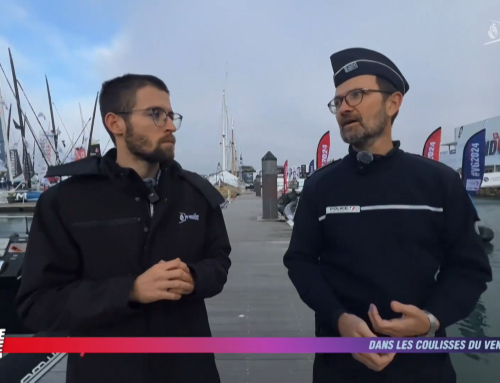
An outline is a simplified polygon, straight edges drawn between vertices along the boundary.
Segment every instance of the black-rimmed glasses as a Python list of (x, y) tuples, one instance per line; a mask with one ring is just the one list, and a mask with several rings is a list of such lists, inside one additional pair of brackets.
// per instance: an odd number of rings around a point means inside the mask
[(328, 107), (332, 114), (336, 114), (341, 107), (344, 99), (348, 105), (352, 107), (359, 105), (362, 101), (364, 95), (373, 92), (383, 93), (388, 94), (392, 94), (392, 92), (382, 91), (384, 90), (377, 90), (364, 88), (362, 89), (354, 89), (348, 92), (345, 96), (341, 97), (336, 97), (328, 103)]
[(180, 129), (183, 117), (183, 116), (177, 113), (171, 112), (167, 112), (163, 109), (158, 107), (152, 107), (154, 108), (138, 109), (133, 109), (135, 110), (117, 112), (114, 114), (131, 114), (135, 112), (146, 112), (150, 116), (157, 127), (164, 127), (166, 124), (168, 119), (170, 118), (175, 126), (176, 130)]

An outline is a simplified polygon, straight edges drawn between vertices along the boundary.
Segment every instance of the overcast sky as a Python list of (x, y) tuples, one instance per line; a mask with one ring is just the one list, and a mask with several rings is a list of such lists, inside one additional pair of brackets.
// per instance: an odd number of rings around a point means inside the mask
[[(262, 156), (270, 150), (282, 165), (287, 158), (292, 165), (307, 164), (314, 158), (317, 144), (323, 134), (330, 129), (332, 140), (331, 159), (345, 155), (347, 147), (340, 139), (337, 122), (326, 106), (335, 93), (329, 56), (339, 50), (356, 46), (378, 50), (394, 61), (408, 80), (410, 88), (394, 127), (394, 138), (402, 140), (402, 148), (410, 152), (421, 153), (426, 136), (440, 125), (444, 130), (443, 141), (453, 140), (453, 129), (457, 126), (500, 115), (500, 42), (486, 45), (491, 39), (487, 32), (494, 20), (500, 21), (500, 5), (497, 1), (429, 0), (414, 2), (386, 0), (382, 3), (370, 1), (341, 2), (328, 0), (294, 1), (250, 0), (131, 1), (127, 0), (55, 1), (22, 1), (2, 0), (0, 31), (0, 62), (10, 77), (7, 47), (12, 49), (19, 78), (36, 112), (42, 112), (49, 118), (44, 74), (49, 78), (53, 100), (68, 130), (78, 136), (82, 126), (78, 106), (81, 102), (85, 120), (91, 118), (94, 100), (102, 81), (128, 72), (154, 74), (163, 79), (170, 89), (173, 108), (184, 116), (182, 129), (177, 133), (177, 159), (186, 168), (204, 174), (214, 172), (222, 158), (220, 143), (222, 92), (228, 70), (229, 113), (233, 116), (237, 146), (242, 149), (244, 163), (259, 168)], [(97, 112), (95, 133), (103, 150), (109, 140)], [(0, 83), (6, 103), (12, 102), (12, 95), (1, 72)], [(66, 133), (56, 113), (56, 122), (68, 142)], [(30, 111), (29, 116), (33, 126), (37, 123)]]

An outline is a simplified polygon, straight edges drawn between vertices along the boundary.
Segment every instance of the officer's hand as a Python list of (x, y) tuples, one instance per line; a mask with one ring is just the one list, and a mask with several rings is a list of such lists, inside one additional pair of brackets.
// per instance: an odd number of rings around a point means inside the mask
[(423, 335), (427, 334), (430, 328), (430, 322), (427, 314), (415, 306), (411, 305), (407, 305), (394, 301), (391, 304), (392, 310), (403, 315), (401, 316), (403, 317), (390, 320), (385, 320), (381, 318), (375, 305), (371, 305), (368, 314), (373, 327), (374, 331), (378, 333), (395, 337), (410, 337)]
[[(377, 337), (374, 333), (373, 334), (364, 320), (354, 315), (345, 313), (340, 316), (338, 323), (338, 327), (341, 337)], [(391, 363), (396, 354), (394, 353), (387, 354), (381, 353), (370, 353), (356, 354), (352, 353), (354, 358), (369, 368), (375, 371), (381, 371)]]
[(150, 303), (162, 300), (178, 300), (182, 297), (180, 291), (190, 291), (194, 288), (188, 267), (178, 259), (167, 262), (161, 262), (153, 266), (141, 275), (135, 280), (133, 288), (130, 294), (130, 300), (135, 302), (146, 303)]

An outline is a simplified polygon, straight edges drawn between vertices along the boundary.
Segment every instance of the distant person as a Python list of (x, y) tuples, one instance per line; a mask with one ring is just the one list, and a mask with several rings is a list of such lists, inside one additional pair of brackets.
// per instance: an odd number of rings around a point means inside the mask
[[(227, 280), (231, 249), (220, 205), (224, 199), (209, 182), (198, 175), (183, 169), (174, 159), (176, 139), (174, 133), (180, 128), (182, 116), (172, 111), (169, 90), (161, 79), (146, 75), (127, 75), (104, 82), (100, 95), (100, 109), (104, 125), (116, 146), (103, 157), (90, 157), (49, 169), (48, 176), (72, 176), (42, 194), (36, 206), (17, 303), (19, 314), (25, 324), (34, 331), (63, 331), (74, 337), (211, 337), (211, 332), (204, 300), (220, 293)], [(149, 382), (182, 383), (202, 382), (213, 383), (220, 381), (213, 354), (70, 354), (68, 358), (67, 383)]]
[[(284, 257), (284, 263), (301, 298), (316, 313), (316, 335), (322, 337), (422, 337), (447, 336), (444, 329), (471, 314), (493, 275), (488, 258), (474, 229), (475, 210), (458, 174), (444, 164), (405, 152), (400, 147), (400, 142), (391, 140), (392, 127), (409, 85), (397, 66), (381, 53), (354, 47), (331, 55), (336, 93), (328, 107), (336, 117), (343, 141), (349, 144), (348, 154), (343, 158), (317, 170), (305, 184), (295, 216), (291, 243)], [(346, 382), (456, 383), (456, 376), (448, 354), (393, 354), (318, 354), (314, 361), (313, 383)]]

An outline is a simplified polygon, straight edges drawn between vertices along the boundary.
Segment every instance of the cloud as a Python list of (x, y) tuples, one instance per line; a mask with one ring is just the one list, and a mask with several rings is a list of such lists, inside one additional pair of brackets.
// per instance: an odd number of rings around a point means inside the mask
[(313, 158), (318, 140), (326, 130), (332, 131), (332, 157), (337, 158), (346, 154), (346, 145), (340, 141), (337, 123), (325, 105), (334, 95), (329, 57), (334, 51), (353, 46), (365, 46), (381, 51), (395, 61), (409, 80), (411, 86), (394, 129), (394, 135), (407, 151), (419, 153), (428, 134), (438, 126), (444, 126), (444, 139), (451, 138), (454, 127), (498, 114), (500, 76), (496, 68), (500, 58), (500, 49), (485, 49), (483, 43), (493, 8), (460, 2), (452, 9), (445, 5), (429, 1), (412, 5), (392, 1), (384, 8), (364, 0), (357, 3), (355, 16), (350, 7), (340, 7), (330, 2), (316, 1), (314, 5), (298, 3), (253, 1), (241, 2), (196, 2), (174, 5), (153, 1), (146, 7), (128, 4), (129, 18), (111, 44), (94, 52), (94, 64), (103, 79), (129, 72), (149, 73), (157, 75), (166, 81), (172, 92), (173, 106), (185, 115), (184, 129), (177, 135), (180, 157), (186, 166), (204, 171), (214, 168), (221, 158), (220, 139), (221, 94), (226, 68), (229, 72), (229, 111), (234, 115), (236, 138), (244, 153), (245, 160), (258, 167), (262, 156), (270, 149), (282, 164), (288, 158), (292, 164), (307, 163)]
[[(26, 50), (17, 49), (16, 63), (23, 78), (30, 82), (30, 92), (40, 110), (45, 110), (43, 72), (48, 71), (54, 98), (65, 120), (76, 131), (80, 125), (78, 105), (80, 100), (87, 116), (91, 116), (95, 94), (104, 80), (130, 72), (154, 74), (163, 79), (171, 90), (173, 108), (184, 116), (183, 127), (178, 133), (178, 159), (184, 167), (203, 173), (213, 172), (222, 158), (220, 145), (222, 89), (226, 86), (225, 75), (228, 70), (229, 112), (234, 117), (237, 146), (243, 151), (244, 162), (259, 168), (262, 156), (269, 150), (275, 154), (282, 165), (287, 158), (292, 165), (308, 164), (314, 157), (318, 139), (329, 129), (332, 134), (332, 158), (340, 158), (348, 149), (340, 139), (337, 123), (326, 106), (335, 93), (329, 57), (333, 52), (352, 46), (362, 46), (378, 50), (391, 58), (401, 69), (411, 85), (393, 130), (395, 139), (402, 139), (402, 147), (409, 152), (420, 153), (426, 137), (438, 126), (443, 126), (443, 140), (452, 140), (454, 127), (499, 115), (500, 75), (497, 68), (500, 61), (500, 45), (484, 46), (491, 19), (500, 19), (500, 7), (463, 1), (456, 2), (453, 7), (428, 0), (413, 4), (390, 0), (383, 5), (361, 0), (354, 6), (340, 6), (334, 2), (318, 0), (311, 3), (283, 1), (212, 1), (168, 2), (153, 0), (144, 5), (134, 1), (120, 1), (118, 33), (103, 35), (101, 42), (89, 44), (82, 36), (69, 35), (55, 27), (47, 27), (41, 19), (34, 22), (49, 53), (55, 55), (61, 64), (72, 68), (58, 71), (45, 66), (54, 61), (36, 58)], [(104, 141), (108, 139), (99, 118), (95, 129)], [(16, 22), (26, 23), (27, 17), (19, 8)], [(23, 65), (31, 66), (31, 76)]]

